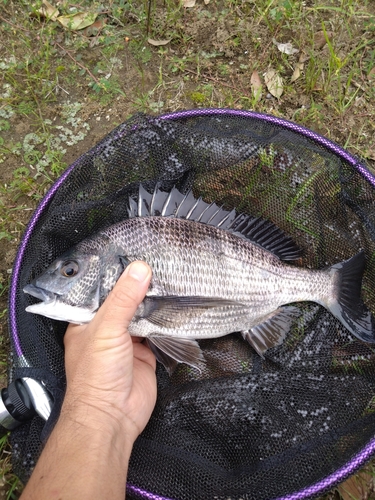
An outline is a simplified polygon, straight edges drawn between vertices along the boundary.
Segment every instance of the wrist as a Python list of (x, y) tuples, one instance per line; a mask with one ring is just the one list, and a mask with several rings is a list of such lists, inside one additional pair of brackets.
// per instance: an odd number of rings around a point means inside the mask
[(74, 405), (63, 405), (59, 419), (45, 447), (22, 497), (24, 500), (39, 499), (51, 500), (77, 498), (77, 493), (81, 500), (111, 498), (124, 498), (127, 470), (134, 439), (133, 434), (126, 431), (126, 426), (117, 424), (115, 420), (104, 412), (86, 403), (82, 403)]
[(117, 408), (112, 407), (102, 402), (94, 401), (71, 399), (66, 397), (62, 406), (59, 421), (64, 422), (64, 425), (80, 428), (85, 428), (87, 431), (100, 434), (105, 439), (110, 440), (114, 440), (119, 443), (122, 443), (124, 447), (132, 447), (134, 442), (139, 434), (138, 428), (126, 415)]

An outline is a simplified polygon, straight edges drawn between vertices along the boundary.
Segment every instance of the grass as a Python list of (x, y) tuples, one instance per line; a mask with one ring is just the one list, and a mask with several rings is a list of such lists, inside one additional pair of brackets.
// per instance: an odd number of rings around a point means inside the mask
[[(0, 273), (0, 317), (4, 329), (9, 272), (20, 237), (33, 210), (51, 184), (71, 162), (91, 147), (108, 132), (135, 112), (156, 114), (192, 107), (224, 107), (252, 109), (296, 121), (329, 137), (370, 162), (375, 159), (374, 125), (375, 105), (375, 7), (372, 0), (319, 0), (312, 2), (297, 0), (277, 0), (197, 2), (195, 8), (185, 8), (179, 0), (153, 0), (148, 20), (148, 0), (112, 0), (105, 5), (97, 1), (82, 0), (78, 3), (66, 1), (58, 3), (60, 15), (72, 14), (76, 10), (97, 15), (96, 24), (81, 30), (63, 28), (59, 22), (47, 19), (40, 14), (41, 0), (32, 4), (25, 0), (0, 0), (0, 42), (2, 46), (0, 61), (0, 233), (1, 268)], [(280, 98), (274, 98), (264, 84), (263, 74), (270, 68), (275, 69), (283, 80), (283, 93)], [(294, 225), (293, 210), (304, 197), (306, 183), (301, 185), (295, 198), (289, 201), (289, 221)], [(285, 43), (290, 41), (300, 52), (289, 56), (277, 50), (274, 41)], [(262, 84), (261, 94), (253, 91), (250, 82), (254, 69), (260, 76)], [(303, 65), (298, 79), (290, 81), (298, 62)], [(3, 462), (3, 476), (11, 479), (7, 457)], [(272, 163), (272, 152), (264, 150), (263, 163)], [(169, 41), (165, 45), (153, 46), (148, 39)], [(248, 177), (255, 182), (258, 174), (250, 168)], [(10, 486), (7, 498), (15, 498)], [(6, 450), (5, 439), (0, 445)], [(307, 228), (300, 222), (302, 232)]]
[(9, 434), (1, 437), (0, 440), (0, 452), (1, 470), (2, 474), (1, 481), (2, 486), (5, 491), (4, 499), (9, 500), (15, 500), (19, 498), (20, 492), (22, 489), (22, 485), (19, 479), (12, 473), (10, 457), (11, 451), (8, 442)]

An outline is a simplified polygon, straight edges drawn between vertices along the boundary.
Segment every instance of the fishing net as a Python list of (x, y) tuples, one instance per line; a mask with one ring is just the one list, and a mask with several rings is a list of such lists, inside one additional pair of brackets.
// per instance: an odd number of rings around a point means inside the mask
[[(156, 117), (137, 115), (115, 129), (90, 151), (79, 158), (54, 185), (39, 206), (26, 231), (15, 262), (9, 310), (12, 344), (11, 379), (27, 376), (42, 380), (56, 401), (47, 424), (39, 416), (12, 432), (13, 468), (23, 480), (27, 480), (58, 415), (65, 388), (63, 340), (67, 324), (24, 312), (25, 307), (36, 300), (22, 292), (23, 287), (39, 274), (57, 257), (73, 245), (100, 229), (126, 218), (129, 195), (136, 199), (140, 181), (150, 193), (158, 182), (164, 192), (175, 186), (184, 193), (192, 189), (195, 196), (239, 212), (263, 217), (275, 223), (303, 249), (303, 255), (296, 265), (313, 269), (320, 269), (352, 257), (363, 249), (366, 255), (366, 270), (363, 278), (362, 299), (375, 315), (375, 178), (361, 162), (330, 141), (304, 128), (277, 118), (250, 112), (223, 110), (197, 110)], [(314, 303), (297, 303), (300, 312), (283, 344), (267, 351), (263, 360), (236, 332), (226, 337), (199, 342), (208, 363), (202, 372), (181, 363), (171, 378), (158, 363), (158, 400), (150, 422), (135, 444), (128, 473), (128, 498), (176, 499), (239, 499), (308, 498), (330, 488), (364, 463), (375, 450), (375, 347), (355, 339), (327, 310)]]

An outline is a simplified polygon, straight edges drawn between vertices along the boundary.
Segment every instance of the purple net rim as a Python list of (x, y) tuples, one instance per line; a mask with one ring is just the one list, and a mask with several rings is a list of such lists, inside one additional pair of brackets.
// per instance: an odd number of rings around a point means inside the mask
[[(272, 125), (277, 125), (306, 137), (338, 156), (355, 168), (375, 189), (375, 176), (370, 173), (364, 164), (337, 144), (307, 128), (290, 121), (271, 115), (251, 111), (227, 109), (209, 108), (211, 109), (195, 109), (164, 114), (157, 118), (175, 120), (207, 116), (229, 116), (263, 120)], [(9, 326), (12, 343), (18, 357), (22, 357), (23, 353), (18, 331), (15, 305), (21, 266), (27, 245), (37, 223), (57, 191), (72, 171), (80, 161), (81, 157), (73, 163), (51, 187), (35, 211), (27, 227), (20, 243), (13, 268), (10, 287), (9, 306)], [(375, 452), (375, 438), (373, 438), (364, 448), (342, 467), (324, 479), (299, 491), (283, 497), (280, 497), (276, 500), (301, 500), (313, 497), (331, 488), (359, 469)], [(172, 500), (141, 489), (133, 485), (128, 484), (128, 490), (133, 492), (142, 497), (152, 500)], [(94, 147), (92, 151), (98, 149)]]

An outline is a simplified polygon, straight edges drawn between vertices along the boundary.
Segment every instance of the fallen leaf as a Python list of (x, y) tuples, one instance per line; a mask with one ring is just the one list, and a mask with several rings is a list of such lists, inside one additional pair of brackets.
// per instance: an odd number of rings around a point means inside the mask
[(171, 40), (172, 39), (162, 40), (156, 40), (149, 38), (148, 41), (148, 43), (154, 46), (160, 46), (167, 45)]
[(187, 8), (191, 8), (195, 6), (196, 2), (196, 0), (182, 0), (183, 7)]
[(351, 477), (341, 484), (338, 487), (339, 492), (343, 499), (343, 500), (362, 499), (367, 498), (366, 494), (369, 490), (369, 488), (372, 482), (372, 475), (368, 472), (363, 471)]
[(50, 4), (47, 0), (43, 0), (43, 4), (41, 8), (37, 10), (39, 14), (40, 14), (47, 19), (55, 22), (59, 15), (59, 10), (55, 7)]
[(260, 77), (257, 71), (255, 70), (254, 70), (251, 76), (250, 81), (253, 95), (257, 102), (261, 97), (262, 93), (262, 85)]
[(371, 82), (372, 81), (375, 79), (375, 67), (373, 67), (368, 74), (368, 78)]
[(314, 48), (318, 50), (322, 49), (327, 42), (326, 37), (326, 36), (327, 36), (329, 40), (331, 39), (333, 35), (333, 31), (326, 31), (326, 35), (325, 37), (325, 35), (324, 31), (320, 31), (314, 34)]
[(273, 38), (273, 42), (277, 47), (279, 51), (288, 55), (292, 55), (299, 52), (299, 50), (293, 47), (291, 43), (279, 43), (274, 39)]
[(210, 3), (210, 0), (204, 0), (204, 4), (207, 5)]
[(89, 47), (92, 48), (100, 44), (100, 40), (98, 36), (93, 36), (90, 38), (90, 42)]
[(291, 78), (291, 82), (293, 82), (297, 80), (301, 75), (301, 71), (302, 71), (304, 67), (304, 63), (302, 62), (298, 62), (295, 67), (293, 74)]
[(264, 77), (265, 83), (270, 94), (277, 98), (280, 98), (283, 92), (283, 83), (282, 79), (278, 73), (273, 69), (269, 69), (264, 75)]
[(92, 25), (95, 21), (97, 17), (98, 13), (84, 12), (79, 12), (72, 14), (63, 16), (59, 16), (57, 19), (62, 25), (64, 27), (73, 31), (80, 30)]
[(310, 55), (306, 54), (302, 49), (302, 51), (299, 57), (299, 62), (302, 63), (303, 63), (309, 60), (310, 59)]
[[(375, 151), (374, 149), (370, 149), (371, 150), (367, 150), (369, 151), (365, 153), (365, 158), (372, 160), (375, 160)], [(375, 174), (375, 167), (373, 167), (368, 163), (367, 162), (367, 167), (374, 176)]]
[(83, 34), (88, 37), (95, 36), (103, 29), (107, 22), (107, 18), (103, 18), (96, 21), (91, 25), (85, 28)]

